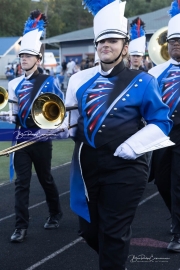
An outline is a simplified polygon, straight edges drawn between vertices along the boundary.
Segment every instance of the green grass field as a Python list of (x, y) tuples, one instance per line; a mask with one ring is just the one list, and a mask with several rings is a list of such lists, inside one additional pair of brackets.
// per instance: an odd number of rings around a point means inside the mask
[[(52, 167), (56, 167), (57, 166), (71, 161), (72, 154), (74, 146), (74, 142), (70, 139), (66, 139), (68, 140), (61, 140), (53, 141), (53, 150), (52, 163)], [(4, 183), (9, 181), (9, 157), (3, 156), (1, 156), (0, 159), (0, 184)], [(6, 149), (6, 148), (11, 146), (11, 142), (0, 142), (0, 150)]]

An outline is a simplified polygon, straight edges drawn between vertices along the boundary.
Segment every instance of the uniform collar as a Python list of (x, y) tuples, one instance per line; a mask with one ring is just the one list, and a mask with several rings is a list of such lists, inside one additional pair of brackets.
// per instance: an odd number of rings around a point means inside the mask
[(36, 75), (39, 75), (39, 71), (37, 69), (35, 72), (30, 74), (31, 75), (25, 76), (26, 81), (27, 80), (33, 79), (38, 76)]
[(178, 65), (179, 67), (180, 63), (180, 62), (178, 62), (171, 58), (170, 61), (173, 65)]
[(125, 67), (123, 60), (121, 62), (114, 67), (108, 71), (106, 72), (102, 70), (101, 65), (99, 65), (99, 71), (101, 75), (108, 78), (113, 77), (119, 74)]

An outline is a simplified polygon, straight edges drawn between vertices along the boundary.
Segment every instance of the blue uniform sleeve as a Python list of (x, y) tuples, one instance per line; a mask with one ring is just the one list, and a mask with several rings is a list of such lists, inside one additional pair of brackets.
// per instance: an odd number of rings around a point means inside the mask
[(170, 111), (168, 106), (164, 103), (163, 103), (159, 88), (158, 83), (156, 78), (152, 77), (144, 92), (143, 100), (141, 105), (140, 108), (141, 113), (147, 124), (154, 124), (158, 126), (164, 133), (166, 135), (168, 135), (173, 125), (173, 122), (171, 121), (169, 117), (169, 113)]

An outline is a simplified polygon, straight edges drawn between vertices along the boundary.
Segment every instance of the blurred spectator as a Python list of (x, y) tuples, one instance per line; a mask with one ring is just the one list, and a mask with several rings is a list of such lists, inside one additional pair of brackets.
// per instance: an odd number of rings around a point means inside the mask
[(5, 73), (7, 80), (10, 81), (13, 79), (14, 79), (15, 75), (14, 74), (14, 70), (12, 67), (11, 70), (8, 66), (7, 69)]
[(73, 70), (75, 65), (75, 61), (74, 63), (73, 59), (70, 59), (68, 63), (67, 64), (67, 74), (69, 78), (73, 73)]
[(80, 70), (80, 65), (78, 63), (74, 66), (73, 73), (76, 73), (80, 71), (81, 69)]
[(85, 69), (88, 69), (89, 67), (89, 61), (90, 63), (89, 55), (86, 59), (86, 62)]
[(16, 69), (15, 73), (16, 77), (18, 77), (22, 75), (23, 73), (23, 69), (22, 71), (21, 66), (19, 62), (16, 67)]
[(78, 64), (79, 60), (78, 62), (78, 58), (75, 59), (75, 64)]
[(62, 67), (60, 63), (58, 61), (56, 69), (56, 74), (60, 74), (62, 70)]
[(56, 74), (56, 78), (58, 79), (60, 86), (61, 90), (65, 90), (64, 84), (64, 80), (65, 76), (61, 73), (62, 74)]
[(52, 76), (54, 76), (54, 71), (52, 67), (49, 72), (51, 73), (48, 73)]
[(62, 90), (64, 90), (64, 82), (63, 84), (64, 80), (65, 70), (63, 71), (62, 65), (58, 62), (57, 64), (56, 71), (56, 77), (58, 78), (61, 89)]
[(62, 74), (64, 74), (66, 72), (67, 68), (67, 64), (65, 60), (64, 59), (61, 65), (62, 67)]
[(88, 68), (90, 68), (94, 66), (94, 61), (90, 60), (88, 66)]
[(10, 71), (13, 75), (13, 78), (15, 78), (15, 71), (13, 65), (12, 66), (10, 70)]
[(86, 60), (84, 59), (82, 59), (80, 66), (81, 71), (82, 70), (86, 69)]

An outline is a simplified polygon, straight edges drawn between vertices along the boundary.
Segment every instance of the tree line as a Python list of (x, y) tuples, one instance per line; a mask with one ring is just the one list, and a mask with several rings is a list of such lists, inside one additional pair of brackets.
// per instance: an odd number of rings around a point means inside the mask
[[(88, 11), (83, 8), (82, 4), (82, 0), (40, 0), (40, 2), (34, 2), (30, 0), (0, 0), (0, 37), (17, 36), (22, 36), (25, 21), (26, 21), (31, 11), (37, 8), (43, 12), (47, 14), (49, 23), (47, 29), (46, 33), (46, 37), (50, 37), (73, 31), (79, 30), (85, 28), (92, 27), (93, 23), (93, 17)], [(125, 15), (127, 18), (130, 17), (151, 12), (171, 5), (172, 0), (126, 0), (126, 8)]]

